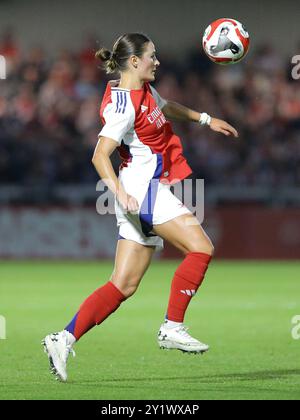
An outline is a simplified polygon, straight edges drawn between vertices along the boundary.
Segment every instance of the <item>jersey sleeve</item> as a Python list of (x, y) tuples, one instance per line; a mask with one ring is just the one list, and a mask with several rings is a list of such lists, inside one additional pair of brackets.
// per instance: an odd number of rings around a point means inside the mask
[(161, 97), (154, 87), (150, 86), (152, 95), (154, 98), (159, 108), (162, 110), (163, 108), (167, 103), (167, 101)]
[(112, 97), (112, 101), (105, 108), (103, 112), (103, 118), (105, 122), (103, 127), (98, 136), (99, 137), (101, 136), (110, 138), (116, 141), (120, 145), (124, 137), (130, 129), (134, 126), (135, 116), (135, 111), (131, 101), (129, 92), (121, 91), (113, 92)]

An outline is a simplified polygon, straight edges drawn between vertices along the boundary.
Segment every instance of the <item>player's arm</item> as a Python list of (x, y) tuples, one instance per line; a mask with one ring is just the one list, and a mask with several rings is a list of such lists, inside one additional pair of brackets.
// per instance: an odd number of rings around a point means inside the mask
[(103, 181), (108, 187), (112, 192), (123, 207), (125, 209), (131, 212), (136, 212), (139, 208), (137, 200), (133, 197), (127, 194), (118, 179), (113, 168), (110, 157), (115, 150), (118, 146), (118, 144), (115, 140), (105, 137), (100, 136), (99, 141), (96, 147), (93, 155), (92, 162), (99, 175)]
[(222, 133), (226, 135), (233, 135), (234, 137), (238, 137), (238, 133), (236, 129), (226, 122), (220, 119), (210, 117), (205, 113), (200, 113), (182, 105), (178, 103), (170, 101), (166, 101), (166, 103), (162, 109), (163, 113), (167, 119), (178, 121), (196, 122), (204, 125), (208, 125), (214, 131)]
[(166, 105), (162, 108), (162, 111), (166, 118), (170, 120), (180, 121), (184, 121), (199, 122), (199, 121), (201, 114), (197, 112), (178, 103), (170, 101), (166, 101)]
[[(126, 135), (133, 126), (135, 117), (135, 110), (130, 100), (130, 96), (125, 92), (121, 94), (119, 93), (112, 93), (111, 97), (111, 101), (107, 103), (103, 111), (103, 119), (104, 125), (99, 134), (99, 140), (94, 153), (92, 161), (99, 175), (115, 196), (123, 208), (131, 212), (136, 212), (139, 208), (137, 200), (133, 197), (127, 194), (122, 185), (119, 181), (116, 175), (111, 162), (111, 156), (115, 149), (121, 145)], [(123, 104), (122, 108), (118, 107), (121, 103)], [(121, 101), (120, 96), (122, 96)]]
[(215, 118), (210, 117), (207, 113), (200, 113), (178, 103), (166, 100), (161, 97), (154, 87), (151, 86), (152, 94), (158, 105), (161, 110), (167, 119), (178, 121), (183, 121), (200, 123), (202, 125), (208, 125), (214, 131), (222, 133), (226, 135), (233, 135), (234, 137), (238, 137), (238, 133), (236, 129), (226, 122), (222, 120)]

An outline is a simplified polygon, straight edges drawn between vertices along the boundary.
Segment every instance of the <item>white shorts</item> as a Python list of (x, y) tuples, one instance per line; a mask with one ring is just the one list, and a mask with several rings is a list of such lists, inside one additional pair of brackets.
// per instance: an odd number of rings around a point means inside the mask
[(170, 186), (159, 182), (158, 180), (152, 180), (151, 184), (133, 185), (134, 190), (127, 185), (125, 188), (126, 192), (137, 199), (140, 207), (138, 214), (133, 214), (125, 211), (116, 200), (115, 207), (117, 221), (119, 228), (119, 239), (124, 239), (131, 240), (146, 246), (155, 246), (157, 251), (163, 249), (163, 239), (152, 232), (153, 226), (162, 224), (184, 214), (192, 214), (190, 210), (170, 191)]

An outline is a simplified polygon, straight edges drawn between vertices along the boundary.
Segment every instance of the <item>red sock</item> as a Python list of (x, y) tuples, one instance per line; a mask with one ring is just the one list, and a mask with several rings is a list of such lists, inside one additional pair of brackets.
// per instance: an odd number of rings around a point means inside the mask
[(85, 300), (80, 307), (78, 312), (70, 323), (65, 329), (74, 335), (77, 340), (94, 326), (101, 323), (112, 313), (116, 310), (125, 299), (125, 297), (113, 283), (109, 282), (98, 289)]
[(186, 255), (186, 257), (176, 271), (172, 282), (167, 314), (167, 319), (176, 322), (183, 322), (185, 313), (191, 299), (195, 295), (205, 276), (207, 269), (212, 257), (207, 254), (195, 252), (191, 252)]

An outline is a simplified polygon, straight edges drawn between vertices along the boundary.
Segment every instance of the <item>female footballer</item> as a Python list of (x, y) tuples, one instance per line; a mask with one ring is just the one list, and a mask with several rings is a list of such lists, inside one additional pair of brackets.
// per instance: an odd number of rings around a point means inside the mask
[[(155, 73), (160, 63), (157, 58), (154, 44), (146, 35), (139, 33), (129, 33), (118, 38), (111, 52), (103, 47), (95, 55), (102, 61), (107, 73), (119, 73), (120, 80), (108, 83), (101, 105), (100, 114), (103, 124), (92, 161), (99, 175), (108, 186), (115, 196), (115, 206), (119, 232), (114, 271), (109, 281), (89, 296), (82, 304), (71, 322), (60, 332), (47, 335), (42, 342), (50, 362), (51, 371), (62, 381), (67, 381), (67, 360), (74, 344), (88, 331), (95, 326), (100, 324), (120, 306), (122, 302), (134, 294), (150, 263), (154, 252), (162, 247), (164, 239), (183, 253), (183, 260), (175, 272), (172, 282), (166, 317), (158, 332), (158, 343), (161, 348), (174, 349), (192, 353), (204, 353), (210, 348), (191, 336), (183, 323), (186, 310), (191, 299), (196, 293), (203, 280), (213, 254), (213, 246), (209, 238), (193, 214), (170, 192), (170, 185), (185, 179), (192, 172), (184, 156), (180, 139), (173, 132), (169, 120), (189, 121), (208, 126), (214, 131), (238, 137), (237, 130), (222, 120), (210, 117), (207, 113), (200, 113), (173, 102), (163, 99), (150, 84), (155, 80)], [(115, 149), (119, 151), (122, 161), (118, 178), (114, 172), (110, 158)]]

